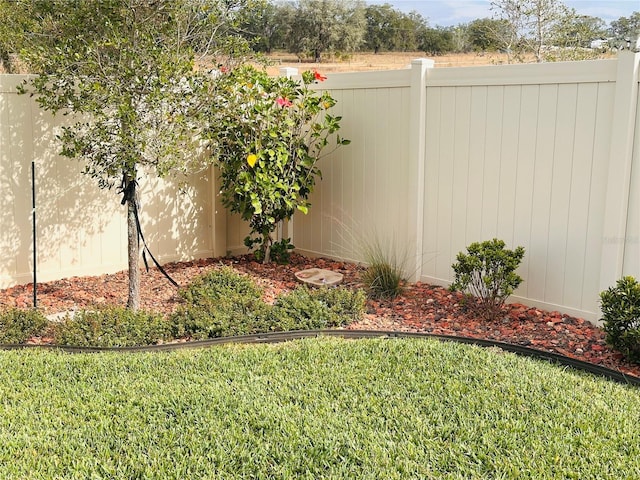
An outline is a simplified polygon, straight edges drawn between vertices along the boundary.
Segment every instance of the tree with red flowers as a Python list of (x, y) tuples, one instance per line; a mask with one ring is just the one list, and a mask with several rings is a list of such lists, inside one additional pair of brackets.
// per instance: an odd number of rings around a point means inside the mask
[(271, 77), (252, 67), (242, 67), (225, 74), (220, 81), (216, 104), (219, 115), (215, 122), (212, 150), (220, 170), (222, 203), (233, 212), (239, 213), (250, 224), (251, 234), (245, 240), (245, 245), (251, 249), (257, 246), (255, 257), (267, 264), (273, 258), (278, 261), (286, 261), (288, 250), (291, 246), (287, 238), (275, 244), (272, 235), (279, 221), (291, 218), (295, 211), (306, 213), (310, 205), (308, 198), (320, 173), (316, 162), (328, 152), (324, 149), (331, 143), (336, 147), (350, 143), (336, 134), (340, 127), (341, 117), (328, 113), (336, 102), (329, 93), (309, 88), (311, 83), (323, 81), (327, 78), (318, 72), (304, 72), (301, 82), (286, 77)]

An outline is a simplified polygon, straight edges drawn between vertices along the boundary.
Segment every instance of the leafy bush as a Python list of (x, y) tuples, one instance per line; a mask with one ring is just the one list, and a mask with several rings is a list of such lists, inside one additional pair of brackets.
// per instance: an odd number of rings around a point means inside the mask
[(309, 85), (325, 79), (320, 73), (304, 72), (301, 81), (285, 77), (271, 77), (249, 65), (233, 69), (218, 78), (218, 91), (215, 110), (221, 115), (213, 121), (217, 128), (212, 132), (213, 150), (220, 173), (222, 203), (233, 212), (239, 213), (249, 223), (252, 235), (258, 236), (257, 240), (248, 236), (247, 243), (259, 245), (259, 257), (266, 263), (270, 262), (271, 235), (280, 221), (291, 218), (296, 209), (306, 214), (310, 205), (308, 198), (320, 173), (317, 162), (325, 154), (324, 150), (329, 144), (329, 138), (335, 136), (335, 148), (350, 143), (338, 135), (341, 118), (327, 113), (336, 103), (329, 93), (310, 88)]
[(68, 316), (60, 323), (54, 326), (54, 339), (56, 344), (63, 345), (86, 346), (100, 346), (104, 347), (150, 345), (169, 338), (169, 326), (166, 321), (161, 315), (149, 312), (135, 311), (121, 307), (109, 306), (90, 311), (86, 310), (77, 312), (73, 317)]
[(187, 287), (180, 291), (180, 295), (187, 304), (192, 305), (208, 304), (212, 301), (237, 296), (258, 299), (262, 298), (262, 291), (255, 283), (252, 279), (245, 275), (241, 275), (231, 267), (224, 266), (218, 269), (213, 270), (197, 278)]
[(191, 304), (180, 307), (172, 314), (170, 319), (172, 335), (176, 338), (188, 337), (192, 339), (202, 339), (242, 335), (268, 331), (268, 327), (270, 306), (260, 300), (249, 295), (235, 294), (230, 295), (198, 304)]
[(461, 252), (457, 255), (457, 263), (452, 265), (455, 275), (455, 279), (450, 288), (454, 291), (466, 291), (474, 297), (475, 301), (474, 306), (481, 317), (488, 319), (493, 318), (499, 313), (508, 297), (521, 284), (522, 278), (515, 272), (525, 254), (524, 247), (518, 247), (514, 250), (505, 249), (505, 244), (502, 240), (494, 239), (480, 243), (476, 242), (467, 247), (468, 255)]
[(278, 297), (271, 313), (273, 320), (270, 329), (279, 331), (294, 330), (318, 329), (342, 326), (361, 318), (365, 308), (365, 295), (361, 290), (353, 291), (343, 288), (332, 288), (310, 289), (304, 285), (287, 294)]
[(364, 252), (364, 259), (368, 266), (361, 276), (362, 281), (369, 297), (377, 299), (382, 298), (395, 298), (403, 292), (404, 288), (404, 273), (406, 262), (406, 255), (399, 255), (394, 245), (383, 246), (377, 236), (373, 235), (374, 240), (369, 243), (365, 241)]
[(240, 274), (230, 267), (222, 267), (198, 278), (189, 286), (179, 293), (186, 302), (170, 318), (172, 336), (177, 338), (188, 337), (195, 339), (203, 339), (254, 333), (266, 330), (264, 325), (268, 320), (270, 307), (262, 301), (262, 291), (250, 277)]
[(627, 276), (617, 281), (616, 285), (600, 293), (601, 307), (607, 343), (620, 352), (633, 362), (640, 363), (640, 285), (633, 276)]
[(47, 320), (41, 312), (34, 309), (24, 310), (12, 308), (7, 310), (0, 312), (0, 343), (9, 344), (18, 344), (23, 343), (31, 337), (40, 334), (48, 324)]

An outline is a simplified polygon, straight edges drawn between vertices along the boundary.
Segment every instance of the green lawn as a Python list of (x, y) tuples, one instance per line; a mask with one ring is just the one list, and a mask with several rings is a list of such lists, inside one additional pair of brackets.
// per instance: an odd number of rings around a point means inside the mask
[(492, 349), (426, 340), (348, 340), (324, 338), (269, 345), (232, 345), (206, 349), (136, 354), (71, 354), (32, 350), (0, 352), (0, 478), (59, 479), (118, 478), (125, 479), (246, 478), (492, 478), (640, 479), (640, 390)]

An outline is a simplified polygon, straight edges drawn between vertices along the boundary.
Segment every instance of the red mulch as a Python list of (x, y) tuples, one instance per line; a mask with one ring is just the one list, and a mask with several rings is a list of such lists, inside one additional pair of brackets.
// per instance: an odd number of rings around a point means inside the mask
[[(475, 317), (464, 308), (461, 294), (449, 292), (446, 288), (419, 283), (409, 285), (405, 293), (393, 301), (367, 301), (367, 312), (362, 320), (346, 327), (350, 329), (386, 330), (453, 335), (495, 340), (557, 353), (640, 377), (640, 365), (631, 364), (606, 344), (602, 329), (582, 319), (569, 316), (556, 311), (550, 312), (518, 304), (507, 305), (503, 318), (489, 321)], [(293, 289), (298, 284), (293, 273), (304, 268), (326, 268), (344, 274), (344, 285), (357, 287), (362, 266), (325, 259), (310, 259), (294, 254), (289, 265), (263, 265), (252, 260), (251, 256), (200, 260), (167, 264), (164, 269), (182, 286), (186, 286), (194, 277), (220, 265), (232, 265), (235, 269), (252, 275), (264, 287), (266, 300), (271, 302), (280, 291)], [(38, 284), (38, 306), (46, 314), (61, 312), (103, 304), (125, 305), (127, 298), (127, 272), (121, 272), (93, 277), (75, 277)], [(176, 290), (156, 268), (142, 274), (141, 289), (141, 308), (166, 313), (173, 311), (180, 301)], [(0, 290), (0, 307), (28, 308), (32, 306), (33, 286), (29, 284)]]

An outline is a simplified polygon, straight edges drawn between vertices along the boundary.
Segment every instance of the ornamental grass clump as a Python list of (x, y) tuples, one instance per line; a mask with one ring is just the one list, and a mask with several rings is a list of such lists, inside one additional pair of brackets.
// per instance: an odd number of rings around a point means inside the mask
[(467, 247), (467, 254), (460, 252), (457, 256), (457, 262), (452, 265), (455, 275), (454, 281), (450, 287), (452, 291), (462, 291), (469, 294), (472, 308), (484, 319), (493, 319), (500, 313), (506, 300), (521, 283), (523, 279), (515, 272), (524, 256), (525, 252), (524, 248), (519, 246), (514, 250), (505, 249), (505, 244), (503, 240), (494, 239), (487, 241), (473, 243)]
[(606, 333), (606, 342), (620, 352), (631, 361), (640, 364), (640, 285), (634, 277), (627, 276), (618, 280), (615, 287), (611, 287), (600, 293), (603, 327)]
[(374, 240), (364, 245), (364, 257), (365, 261), (368, 266), (361, 276), (362, 281), (369, 297), (375, 299), (384, 299), (382, 298), (394, 299), (402, 293), (405, 287), (405, 269), (407, 258), (406, 254), (398, 253), (396, 246), (392, 243), (389, 245), (383, 245), (377, 236), (373, 235)]

